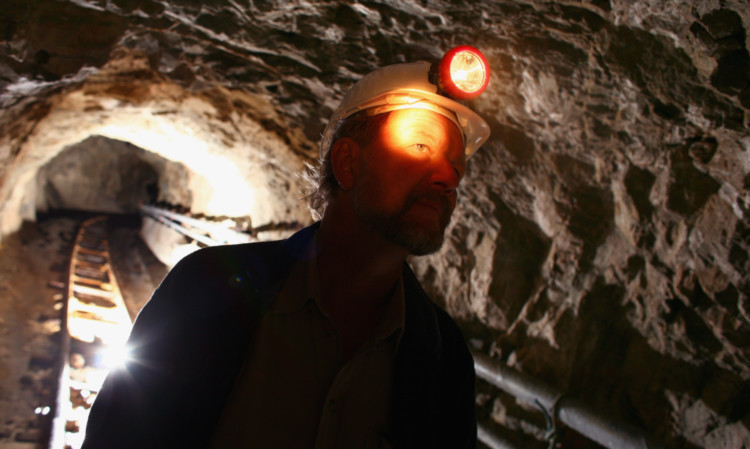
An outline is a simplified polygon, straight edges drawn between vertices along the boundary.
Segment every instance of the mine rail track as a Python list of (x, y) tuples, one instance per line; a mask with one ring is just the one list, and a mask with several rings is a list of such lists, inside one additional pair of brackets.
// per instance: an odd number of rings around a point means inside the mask
[(123, 356), (124, 346), (132, 327), (132, 322), (113, 271), (107, 238), (107, 217), (100, 216), (84, 221), (79, 228), (72, 250), (67, 283), (67, 296), (63, 310), (62, 343), (62, 366), (50, 449), (77, 449), (81, 447), (85, 434), (85, 428), (90, 408), (107, 374)]

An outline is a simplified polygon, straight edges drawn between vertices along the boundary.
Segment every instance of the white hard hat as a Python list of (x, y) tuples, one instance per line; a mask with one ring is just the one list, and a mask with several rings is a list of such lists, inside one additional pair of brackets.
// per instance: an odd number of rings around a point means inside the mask
[[(431, 63), (423, 61), (413, 63), (397, 64), (383, 67), (372, 72), (353, 85), (346, 94), (338, 108), (334, 111), (324, 132), (320, 147), (320, 158), (324, 158), (331, 146), (333, 138), (339, 128), (347, 118), (361, 111), (367, 110), (368, 114), (375, 115), (400, 109), (417, 108), (432, 110), (452, 120), (459, 128), (463, 135), (466, 155), (470, 156), (488, 139), (490, 131), (488, 123), (469, 108), (441, 94), (438, 86), (430, 81)], [(489, 78), (488, 67), (486, 77)], [(482, 90), (486, 85), (487, 79)]]

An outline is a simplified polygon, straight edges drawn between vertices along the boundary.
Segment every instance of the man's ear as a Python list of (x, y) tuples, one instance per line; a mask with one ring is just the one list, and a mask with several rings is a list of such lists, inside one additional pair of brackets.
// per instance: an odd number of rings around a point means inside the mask
[(358, 170), (357, 165), (359, 161), (360, 153), (361, 149), (357, 143), (352, 139), (347, 137), (342, 137), (334, 142), (331, 149), (331, 162), (334, 175), (340, 187), (344, 190), (348, 190), (353, 186)]

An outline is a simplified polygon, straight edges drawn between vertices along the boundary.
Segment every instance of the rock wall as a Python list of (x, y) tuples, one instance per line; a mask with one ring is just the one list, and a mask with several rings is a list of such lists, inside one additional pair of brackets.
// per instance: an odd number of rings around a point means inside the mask
[[(255, 211), (268, 219), (309, 221), (296, 197), (300, 184), (293, 174), (314, 157), (320, 133), (346, 87), (373, 68), (391, 63), (438, 57), (452, 45), (470, 43), (486, 52), (494, 74), (487, 93), (471, 104), (492, 126), (492, 139), (471, 159), (447, 243), (439, 254), (412, 261), (428, 290), (461, 324), (475, 347), (650, 432), (668, 447), (742, 448), (750, 446), (750, 278), (750, 136), (748, 132), (750, 101), (750, 7), (741, 0), (567, 1), (410, 2), (236, 1), (205, 4), (178, 0), (38, 1), (33, 7), (20, 0), (9, 0), (0, 9), (4, 34), (0, 56), (0, 203), (5, 233), (35, 212), (21, 181), (34, 178), (40, 166), (64, 148), (97, 134), (155, 151), (139, 129), (145, 122), (174, 127), (226, 157), (266, 200)], [(480, 384), (480, 418), (524, 447), (543, 447), (543, 419), (504, 396)], [(124, 117), (141, 117), (132, 128), (109, 128)], [(195, 171), (201, 164), (170, 156)], [(191, 185), (194, 204), (201, 192)]]

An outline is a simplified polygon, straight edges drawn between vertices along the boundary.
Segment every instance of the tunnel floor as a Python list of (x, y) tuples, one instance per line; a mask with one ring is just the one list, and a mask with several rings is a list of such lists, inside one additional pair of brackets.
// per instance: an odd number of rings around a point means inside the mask
[[(64, 290), (72, 244), (79, 225), (86, 219), (100, 214), (72, 211), (56, 211), (38, 217), (37, 222), (25, 222), (19, 231), (4, 238), (0, 244), (0, 449), (46, 448), (49, 440), (49, 430), (54, 412), (54, 405), (59, 376), (60, 356), (60, 330)], [(140, 217), (136, 215), (108, 215), (108, 233), (113, 267), (130, 315), (134, 318), (169, 269), (160, 263), (139, 237)]]

